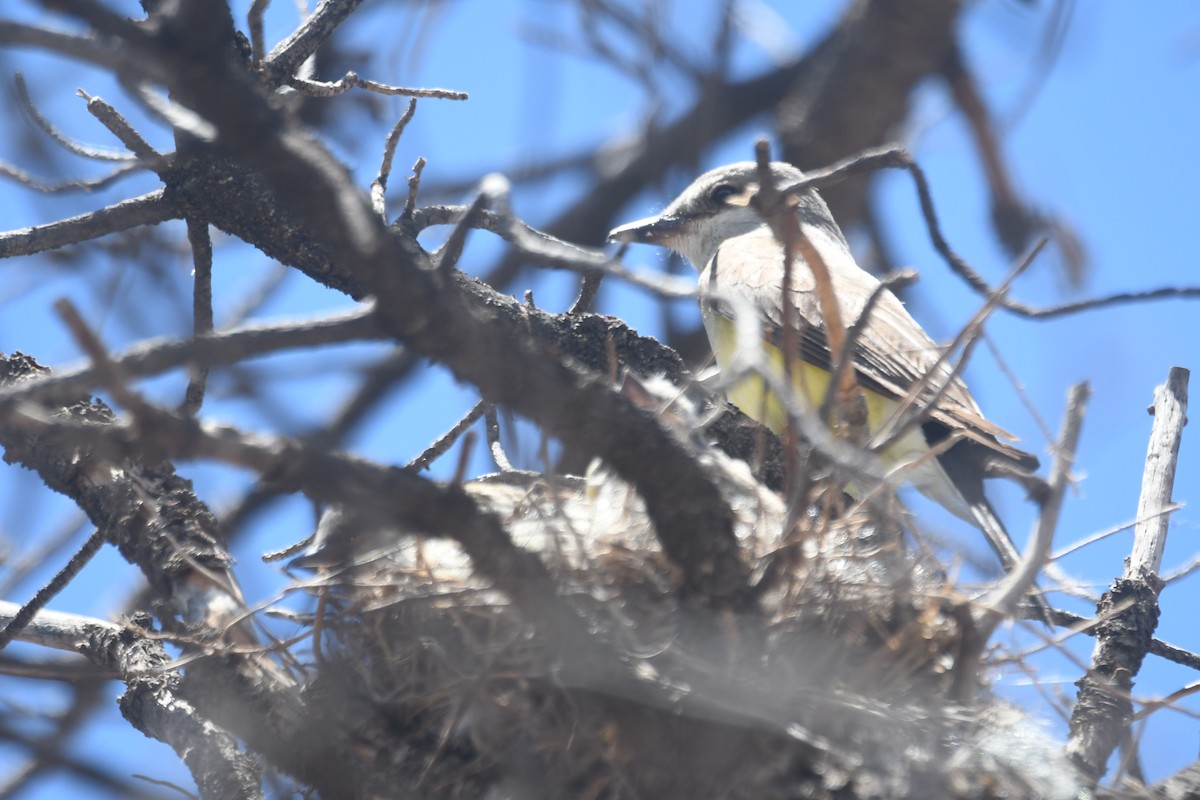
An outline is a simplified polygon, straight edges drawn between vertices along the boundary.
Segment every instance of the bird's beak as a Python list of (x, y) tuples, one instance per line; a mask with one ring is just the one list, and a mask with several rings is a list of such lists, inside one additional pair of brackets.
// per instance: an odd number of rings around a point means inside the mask
[(610, 242), (625, 243), (642, 243), (658, 245), (668, 245), (683, 232), (688, 219), (681, 216), (661, 215), (628, 223), (612, 230), (607, 237)]

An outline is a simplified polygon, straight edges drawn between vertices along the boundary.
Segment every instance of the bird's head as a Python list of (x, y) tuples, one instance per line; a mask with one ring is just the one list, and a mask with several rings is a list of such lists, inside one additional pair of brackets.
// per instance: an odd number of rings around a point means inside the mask
[[(648, 243), (667, 247), (682, 255), (698, 270), (703, 270), (721, 243), (728, 239), (754, 231), (766, 225), (754, 201), (759, 189), (759, 172), (754, 162), (741, 162), (714, 169), (700, 176), (657, 216), (635, 221), (619, 227), (610, 232), (609, 241)], [(776, 188), (783, 188), (804, 179), (801, 171), (784, 162), (774, 162), (769, 166)], [(829, 214), (823, 203), (812, 191), (805, 193), (802, 204), (810, 198), (817, 203), (827, 219)]]

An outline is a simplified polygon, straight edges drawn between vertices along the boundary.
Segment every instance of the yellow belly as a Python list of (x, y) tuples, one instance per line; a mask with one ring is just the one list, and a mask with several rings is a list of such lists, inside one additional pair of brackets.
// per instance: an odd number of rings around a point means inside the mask
[[(743, 412), (777, 434), (781, 434), (787, 426), (787, 415), (784, 404), (778, 396), (768, 390), (761, 376), (753, 374), (726, 388), (728, 399)], [(807, 411), (814, 412), (824, 400), (832, 375), (825, 369), (798, 360), (792, 367), (792, 381), (797, 397)], [(729, 319), (717, 315), (704, 321), (720, 370), (727, 375), (736, 351), (736, 328)], [(888, 467), (915, 460), (929, 450), (921, 430), (917, 427), (879, 455)], [(893, 399), (863, 388), (866, 405), (869, 434), (877, 433), (899, 404)], [(765, 340), (762, 345), (770, 372), (781, 379), (785, 374), (783, 352)], [(920, 477), (910, 476), (914, 483), (921, 484)]]

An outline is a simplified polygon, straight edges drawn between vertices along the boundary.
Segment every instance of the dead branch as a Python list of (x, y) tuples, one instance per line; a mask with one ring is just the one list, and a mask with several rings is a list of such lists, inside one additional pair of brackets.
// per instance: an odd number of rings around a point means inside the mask
[[(178, 673), (171, 669), (171, 659), (158, 641), (138, 634), (135, 628), (117, 625), (90, 618), (42, 610), (28, 620), (20, 639), (38, 644), (81, 654), (96, 664), (119, 675), (126, 685), (126, 691), (118, 700), (122, 713), (131, 724), (146, 735), (169, 744), (190, 769), (203, 797), (218, 800), (225, 798), (261, 798), (259, 767), (254, 760), (241, 752), (234, 737), (214, 724), (185, 699)], [(10, 626), (21, 611), (13, 604), (0, 601), (0, 622)]]
[(71, 153), (92, 160), (103, 161), (128, 162), (136, 158), (128, 153), (83, 144), (72, 140), (58, 129), (44, 117), (34, 103), (29, 93), (23, 74), (18, 71), (14, 76), (14, 84), (22, 108), (30, 119), (53, 141)]
[[(825, 168), (806, 173), (805, 178), (786, 189), (790, 194), (810, 188), (821, 188), (838, 184), (850, 177), (872, 170), (888, 168), (906, 170), (912, 178), (934, 248), (955, 274), (962, 278), (974, 291), (989, 299), (997, 291), (951, 248), (941, 229), (927, 178), (911, 154), (901, 147), (887, 146), (857, 154)], [(1035, 319), (1048, 319), (1125, 304), (1164, 299), (1200, 299), (1200, 287), (1164, 287), (1153, 290), (1117, 293), (1112, 295), (1049, 307), (1039, 308), (1006, 298), (999, 299), (998, 306), (1020, 316)]]
[[(375, 318), (373, 306), (366, 306), (344, 314), (327, 316), (307, 321), (254, 325), (238, 329), (207, 334), (191, 340), (177, 341), (149, 340), (140, 343), (129, 352), (112, 357), (112, 362), (125, 374), (132, 377), (151, 376), (190, 364), (207, 367), (234, 364), (253, 357), (283, 350), (316, 347), (359, 340), (379, 340), (386, 336)], [(0, 386), (0, 415), (9, 412), (19, 403), (29, 401), (49, 402), (77, 397), (96, 387), (100, 380), (93, 367), (82, 367), (52, 375), (41, 373), (17, 384)]]
[(1103, 596), (1097, 610), (1098, 626), (1096, 643), (1088, 673), (1080, 679), (1078, 700), (1072, 715), (1068, 753), (1083, 775), (1094, 783), (1103, 776), (1109, 758), (1132, 714), (1131, 693), (1134, 679), (1150, 646), (1159, 615), (1157, 600), (1161, 585), (1158, 575), (1167, 527), (1168, 516), (1152, 513), (1171, 504), (1176, 462), (1186, 416), (1188, 371), (1175, 366), (1164, 384), (1155, 391), (1154, 422), (1145, 466), (1133, 555), (1127, 560), (1124, 573)]
[(178, 217), (177, 211), (161, 189), (140, 197), (123, 201), (99, 210), (44, 225), (0, 233), (0, 258), (35, 254), (82, 242), (145, 225), (153, 225)]
[[(389, 235), (362, 196), (325, 152), (271, 109), (233, 63), (213, 55), (226, 52), (232, 32), (229, 22), (184, 2), (173, 17), (162, 16), (163, 30), (174, 30), (190, 43), (187, 50), (136, 34), (129, 39), (150, 58), (161, 59), (176, 76), (170, 84), (184, 104), (195, 109), (215, 126), (225, 147), (241, 152), (326, 251), (333, 254), (346, 280), (378, 298), (384, 324), (399, 338), (479, 386), (487, 397), (535, 418), (551, 433), (600, 456), (636, 482), (644, 492), (667, 549), (689, 575), (684, 591), (710, 602), (740, 604), (746, 601), (746, 575), (730, 532), (729, 515), (686, 456), (651, 421), (639, 416), (592, 376), (586, 376), (532, 348), (523, 326), (514, 331), (491, 311), (474, 307), (470, 297), (456, 288), (454, 277), (428, 270), (426, 256), (414, 242)], [(674, 501), (681, 494), (698, 500), (686, 508)], [(604, 426), (579, 425), (580, 420), (605, 420)]]

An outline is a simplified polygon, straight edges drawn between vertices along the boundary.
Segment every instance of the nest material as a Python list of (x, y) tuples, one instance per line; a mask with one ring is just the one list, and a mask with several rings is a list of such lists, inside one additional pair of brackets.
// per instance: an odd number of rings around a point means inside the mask
[(465, 486), (480, 504), (499, 515), (519, 546), (538, 553), (560, 580), (559, 602), (569, 603), (589, 629), (629, 667), (626, 681), (599, 683), (577, 669), (500, 594), (476, 578), (466, 557), (449, 540), (422, 540), (372, 525), (356, 530), (353, 564), (322, 573), (319, 623), (324, 631), (306, 701), (380, 778), (380, 795), (455, 798), (609, 798), (976, 797), (1073, 796), (1075, 788), (1061, 750), (1021, 713), (986, 696), (952, 698), (960, 632), (941, 574), (905, 552), (896, 526), (860, 514), (836, 519), (815, 509), (785, 534), (783, 501), (754, 480), (745, 463), (706, 453), (707, 463), (736, 515), (736, 532), (759, 583), (761, 616), (737, 619), (680, 606), (675, 568), (662, 554), (640, 500), (630, 487), (600, 467), (583, 479), (512, 475), (474, 481)]

